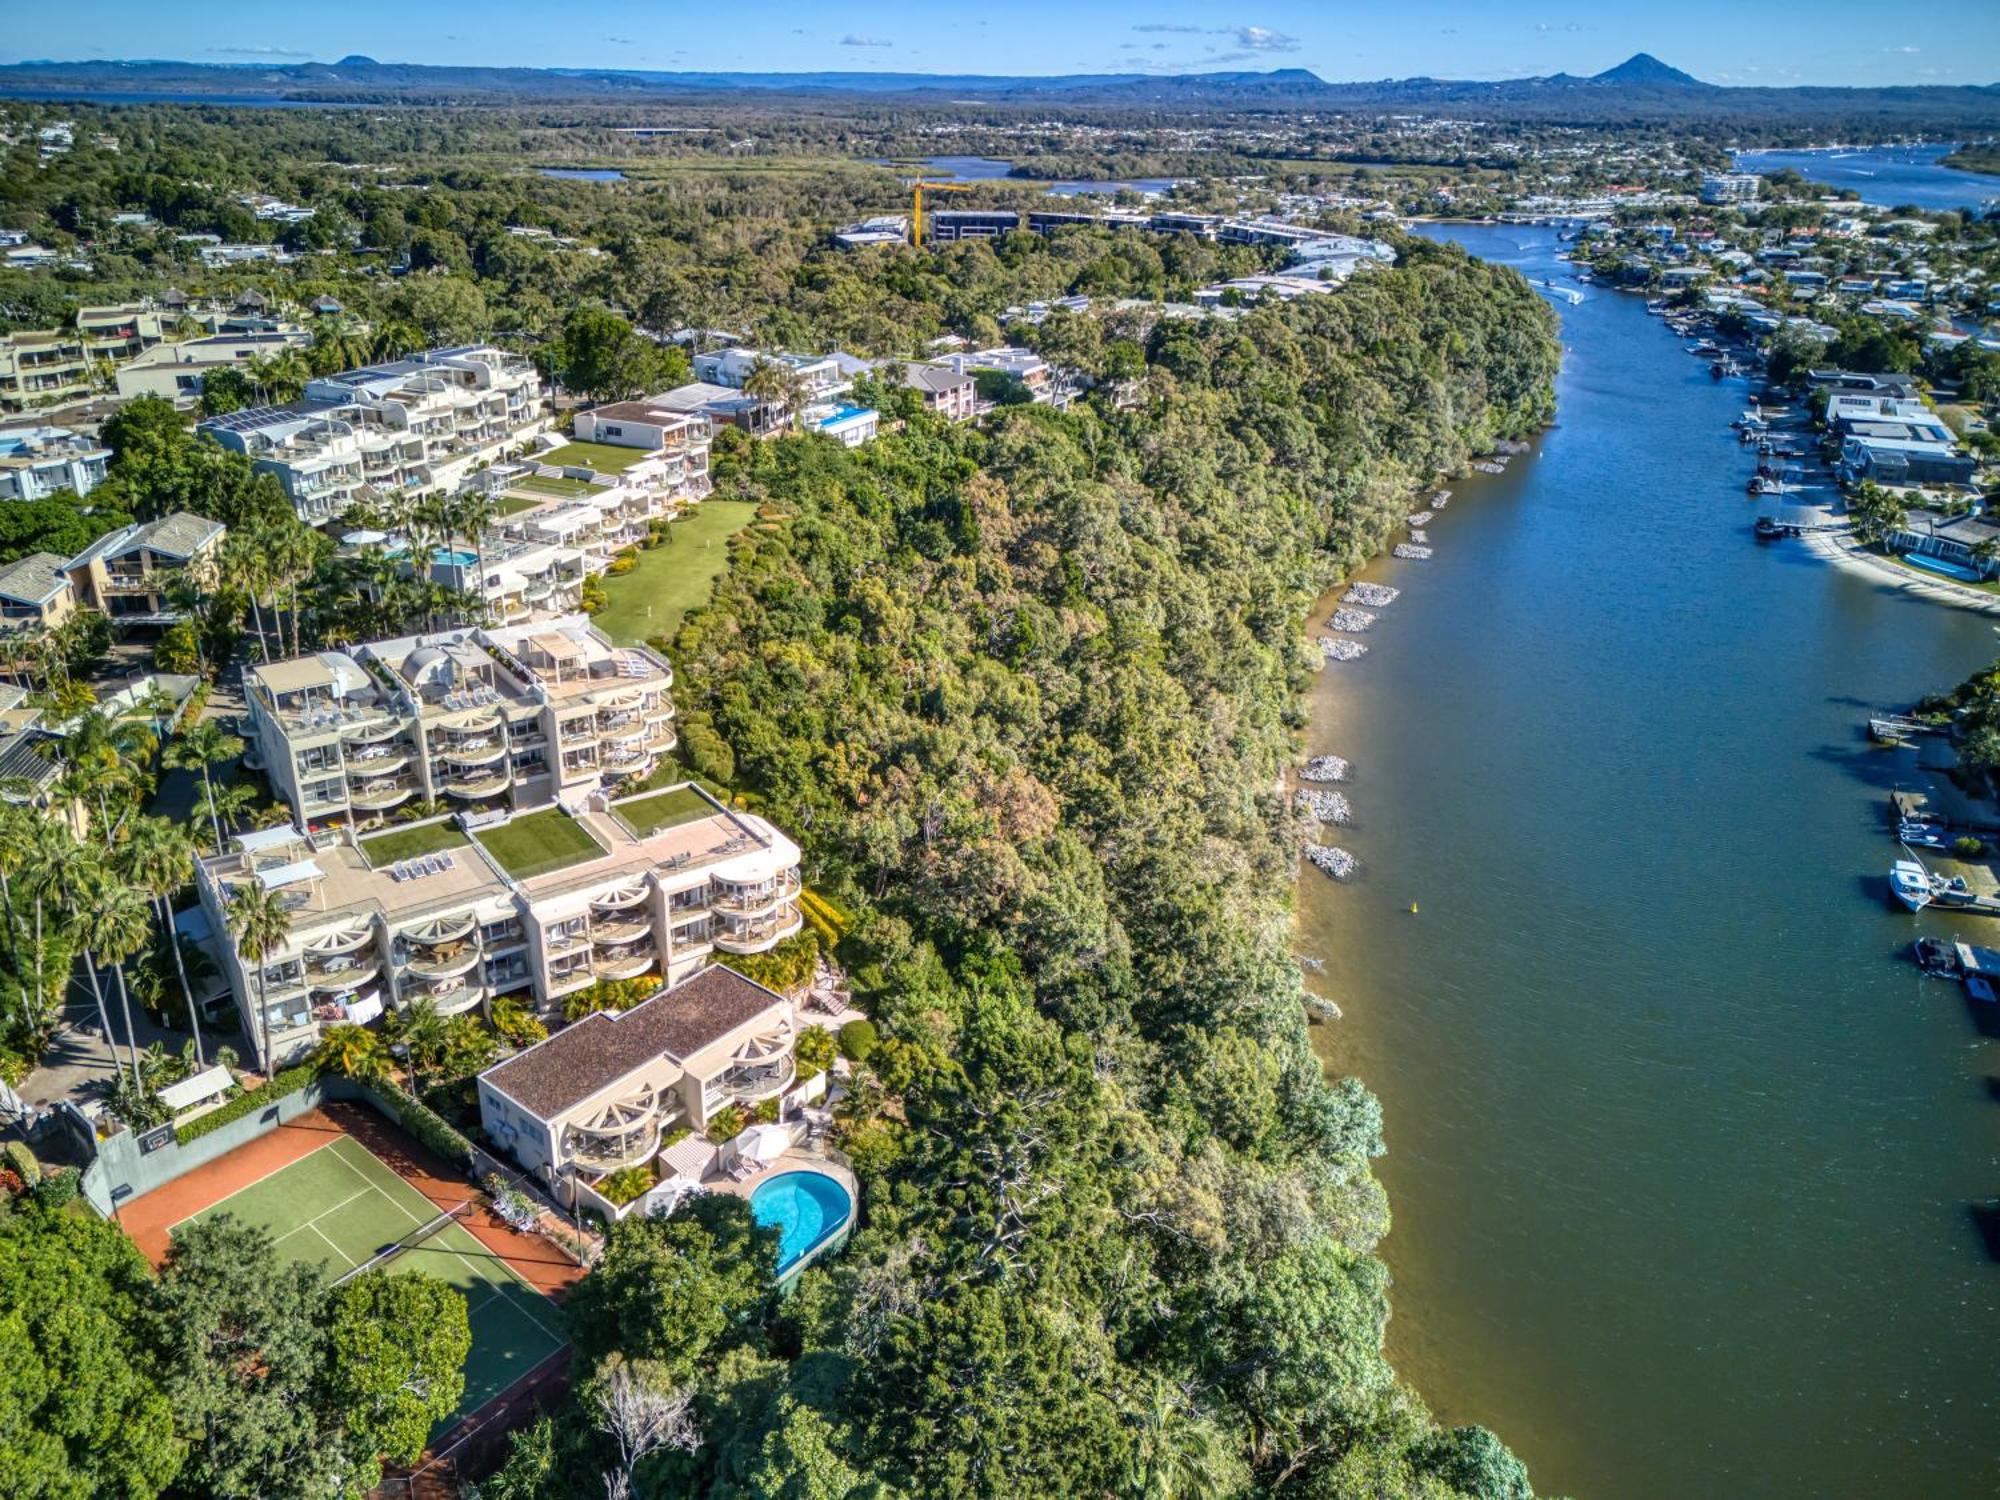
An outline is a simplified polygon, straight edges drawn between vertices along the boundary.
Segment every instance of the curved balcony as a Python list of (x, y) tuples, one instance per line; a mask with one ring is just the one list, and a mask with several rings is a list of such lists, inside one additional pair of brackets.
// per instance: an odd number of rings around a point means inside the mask
[(452, 979), (466, 974), (480, 962), (482, 955), (477, 945), (468, 943), (461, 949), (412, 949), (403, 963), (408, 973), (421, 979), (434, 981)]
[(796, 1059), (788, 1052), (771, 1060), (747, 1064), (734, 1064), (714, 1083), (709, 1086), (710, 1090), (718, 1089), (728, 1097), (740, 1103), (754, 1104), (779, 1094), (791, 1086), (796, 1076)]
[(434, 946), (465, 937), (472, 933), (480, 923), (476, 912), (462, 911), (438, 917), (413, 925), (401, 935), (406, 943)]
[(441, 788), (447, 796), (466, 799), (479, 800), (493, 796), (505, 790), (511, 783), (511, 775), (505, 766), (487, 774), (444, 782)]
[(372, 928), (362, 928), (336, 932), (308, 941), (304, 950), (310, 960), (317, 956), (334, 955), (350, 953), (368, 943), (373, 935)]
[(490, 764), (507, 754), (508, 746), (500, 736), (485, 736), (457, 743), (444, 743), (437, 748), (437, 757), (442, 761), (461, 766), (473, 766)]
[(646, 723), (650, 724), (670, 722), (676, 717), (676, 708), (671, 698), (662, 694), (655, 704), (645, 709), (643, 716)]
[(565, 1128), (561, 1144), (566, 1159), (581, 1167), (608, 1171), (644, 1163), (657, 1151), (661, 1118), (659, 1095), (647, 1084), (604, 1106)]
[(588, 932), (581, 929), (571, 931), (546, 933), (544, 939), (546, 950), (552, 956), (572, 951), (587, 946), (590, 941)]
[(592, 898), (591, 905), (594, 913), (627, 910), (645, 903), (650, 893), (649, 887), (642, 883), (616, 888)]
[(601, 953), (594, 953), (591, 969), (596, 976), (608, 979), (632, 979), (645, 973), (653, 967), (657, 959), (657, 954), (650, 942), (641, 946), (630, 948), (607, 948)]
[(796, 908), (785, 908), (774, 918), (726, 923), (716, 928), (711, 935), (713, 946), (724, 951), (744, 954), (764, 951), (799, 932), (803, 925), (802, 916)]
[(499, 705), (489, 703), (468, 707), (452, 713), (440, 720), (433, 734), (442, 733), (444, 743), (448, 743), (453, 735), (464, 736), (497, 729), (505, 722)]
[(427, 985), (405, 985), (403, 995), (406, 1003), (419, 997), (428, 999), (441, 1017), (463, 1013), (479, 1005), (484, 989), (476, 982), (467, 981), (452, 983), (435, 983)]
[(632, 916), (594, 918), (590, 935), (593, 944), (610, 944), (635, 942), (651, 933), (652, 924), (643, 914)]
[(407, 749), (401, 746), (390, 746), (379, 750), (348, 754), (346, 758), (347, 769), (350, 776), (374, 777), (391, 775), (401, 771), (409, 765), (411, 757)]
[(401, 726), (394, 719), (380, 718), (344, 727), (341, 736), (344, 744), (369, 744), (392, 738), (401, 731)]
[(780, 902), (796, 898), (801, 888), (797, 872), (793, 870), (768, 883), (753, 887), (735, 885), (717, 880), (711, 904), (714, 910), (748, 916), (764, 913)]
[(387, 782), (369, 782), (356, 785), (350, 783), (349, 800), (356, 807), (375, 810), (391, 807), (409, 799), (418, 789), (413, 783), (401, 780)]
[(311, 990), (337, 992), (350, 990), (376, 977), (382, 967), (379, 958), (371, 955), (362, 960), (348, 963), (344, 968), (331, 964), (323, 966), (308, 965), (307, 986)]

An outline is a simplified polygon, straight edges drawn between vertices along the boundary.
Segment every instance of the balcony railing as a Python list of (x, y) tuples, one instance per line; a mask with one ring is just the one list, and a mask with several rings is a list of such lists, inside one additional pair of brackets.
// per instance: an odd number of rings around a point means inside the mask
[(803, 925), (803, 919), (796, 908), (787, 908), (778, 918), (725, 923), (712, 931), (711, 940), (715, 946), (726, 951), (745, 953), (762, 951), (797, 933)]
[(755, 1064), (737, 1064), (704, 1087), (704, 1103), (715, 1103), (724, 1098), (744, 1103), (756, 1103), (779, 1094), (791, 1085), (797, 1073), (794, 1056), (788, 1053), (778, 1058)]
[(795, 870), (762, 887), (742, 888), (718, 883), (712, 903), (715, 911), (750, 914), (762, 912), (779, 902), (796, 897), (800, 891), (800, 880)]

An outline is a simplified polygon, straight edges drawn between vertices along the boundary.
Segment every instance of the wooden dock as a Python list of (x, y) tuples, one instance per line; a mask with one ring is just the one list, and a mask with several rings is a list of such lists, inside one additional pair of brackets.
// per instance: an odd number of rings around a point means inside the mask
[(1905, 744), (1923, 736), (1944, 734), (1946, 727), (1900, 714), (1887, 713), (1870, 716), (1867, 721), (1870, 738), (1885, 744)]

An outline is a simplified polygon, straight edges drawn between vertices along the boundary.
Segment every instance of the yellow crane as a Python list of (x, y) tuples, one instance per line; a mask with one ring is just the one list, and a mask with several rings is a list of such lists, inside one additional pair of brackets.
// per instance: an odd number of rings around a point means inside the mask
[(972, 190), (969, 185), (945, 182), (927, 182), (920, 173), (912, 182), (913, 196), (913, 244), (922, 247), (924, 240), (923, 197), (925, 191), (968, 192)]

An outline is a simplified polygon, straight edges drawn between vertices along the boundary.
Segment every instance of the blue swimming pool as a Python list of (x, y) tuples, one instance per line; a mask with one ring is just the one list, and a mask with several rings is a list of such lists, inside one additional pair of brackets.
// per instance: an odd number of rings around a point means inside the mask
[(753, 1218), (760, 1224), (778, 1228), (780, 1235), (777, 1274), (781, 1279), (808, 1255), (839, 1232), (852, 1215), (852, 1202), (846, 1187), (832, 1177), (820, 1171), (801, 1170), (783, 1173), (758, 1186), (749, 1197)]
[(478, 560), (477, 554), (468, 550), (439, 548), (434, 553), (433, 561), (436, 566), (465, 568), (475, 566)]

